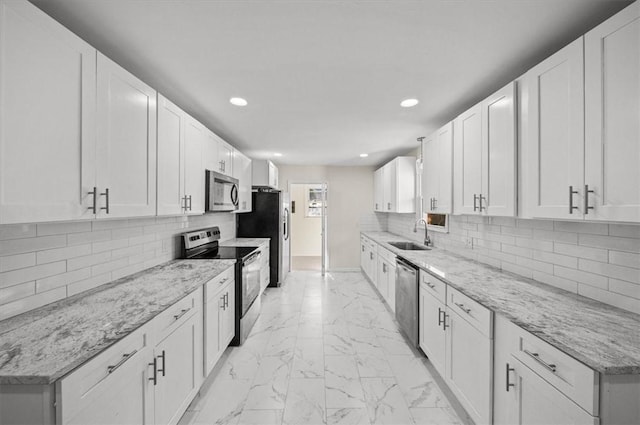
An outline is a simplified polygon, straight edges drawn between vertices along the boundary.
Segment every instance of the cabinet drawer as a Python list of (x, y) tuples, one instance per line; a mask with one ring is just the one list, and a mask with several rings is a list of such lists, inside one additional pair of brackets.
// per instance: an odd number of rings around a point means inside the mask
[(235, 278), (234, 272), (236, 267), (232, 266), (227, 269), (211, 280), (205, 284), (205, 293), (204, 295), (207, 303), (221, 290), (222, 290), (227, 283), (234, 280)]
[(154, 319), (155, 329), (155, 341), (161, 341), (172, 332), (196, 313), (202, 312), (203, 302), (202, 287), (198, 289), (174, 304)]
[(443, 282), (423, 270), (420, 270), (420, 283), (423, 288), (429, 293), (439, 300), (442, 304), (446, 304), (446, 299), (447, 285)]
[(493, 312), (452, 287), (447, 287), (447, 306), (458, 313), (461, 317), (490, 339), (493, 339)]
[(105, 403), (105, 397), (112, 398), (117, 397), (115, 389), (132, 384), (132, 379), (137, 380), (136, 376), (145, 373), (145, 363), (152, 355), (147, 347), (145, 326), (126, 337), (59, 381), (59, 391), (62, 409), (61, 415), (62, 423), (67, 423), (81, 412), (91, 409), (95, 403)]
[(380, 245), (378, 245), (377, 250), (378, 255), (387, 262), (395, 265), (396, 258), (396, 254), (383, 247)]
[(522, 362), (543, 379), (552, 385), (592, 415), (598, 417), (599, 374), (590, 368), (523, 329), (518, 327), (512, 334), (512, 355)]

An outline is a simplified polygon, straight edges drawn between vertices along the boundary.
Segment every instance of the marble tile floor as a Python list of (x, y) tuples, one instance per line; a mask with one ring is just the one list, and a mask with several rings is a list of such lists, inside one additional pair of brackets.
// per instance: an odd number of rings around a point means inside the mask
[(244, 346), (228, 348), (196, 398), (180, 421), (180, 425), (226, 424), (287, 424), (291, 425), (314, 424), (391, 424), (395, 425), (416, 424), (451, 425), (466, 424), (470, 421), (449, 394), (447, 389), (442, 390), (425, 356), (409, 346), (400, 333), (391, 313), (360, 272), (329, 273), (323, 278), (319, 272), (297, 271), (290, 273), (282, 288), (268, 288), (264, 295), (261, 315)]

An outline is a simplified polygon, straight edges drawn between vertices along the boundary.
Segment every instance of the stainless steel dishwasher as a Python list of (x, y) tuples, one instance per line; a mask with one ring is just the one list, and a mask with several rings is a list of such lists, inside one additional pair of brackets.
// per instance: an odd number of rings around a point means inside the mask
[(396, 288), (395, 309), (396, 318), (400, 325), (402, 331), (416, 348), (419, 344), (419, 278), (418, 267), (400, 257), (396, 257)]

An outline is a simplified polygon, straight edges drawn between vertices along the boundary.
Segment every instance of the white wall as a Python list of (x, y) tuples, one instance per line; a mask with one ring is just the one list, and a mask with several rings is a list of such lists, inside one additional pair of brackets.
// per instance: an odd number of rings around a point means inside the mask
[[(328, 252), (328, 267), (330, 271), (359, 269), (360, 260), (359, 251), (359, 244), (360, 224), (362, 216), (371, 217), (373, 201), (373, 173), (374, 167), (304, 166), (278, 165), (281, 190), (289, 190), (289, 183), (298, 183), (327, 182), (328, 186), (327, 214)], [(371, 219), (366, 231), (375, 226), (375, 219)]]
[(295, 213), (293, 213), (293, 208), (291, 208), (291, 256), (322, 256), (322, 237), (321, 239), (322, 226), (321, 217), (308, 217), (306, 214), (306, 198), (308, 189), (312, 186), (305, 184), (292, 184), (290, 194), (292, 203), (295, 201)]
[(0, 321), (7, 318), (96, 287), (114, 280), (179, 257), (182, 253), (180, 234), (187, 231), (215, 225), (220, 226), (222, 240), (234, 238), (236, 233), (236, 219), (233, 213), (214, 213), (196, 216), (152, 217), (147, 218), (27, 224), (11, 225), (0, 225)]

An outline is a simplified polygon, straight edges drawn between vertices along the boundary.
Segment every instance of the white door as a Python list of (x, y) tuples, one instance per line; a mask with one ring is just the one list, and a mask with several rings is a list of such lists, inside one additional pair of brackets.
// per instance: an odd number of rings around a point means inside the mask
[(157, 151), (158, 157), (157, 186), (157, 215), (174, 214), (180, 214), (184, 212), (185, 203), (183, 198), (184, 180), (184, 138), (185, 116), (183, 111), (163, 96), (158, 93), (158, 118)]
[(426, 212), (434, 212), (434, 200), (438, 196), (439, 186), (439, 161), (437, 145), (437, 134), (435, 132), (423, 140), (422, 148), (423, 154), (423, 180), (422, 184), (423, 196), (423, 210)]
[[(530, 70), (525, 76), (529, 89), (529, 130), (526, 150), (532, 157), (522, 159), (531, 163), (529, 185), (525, 188), (531, 210), (531, 216), (542, 218), (569, 218), (582, 219), (582, 190), (584, 166), (584, 106), (583, 39), (580, 38)], [(576, 208), (570, 209), (570, 203)]]
[(97, 70), (97, 185), (100, 192), (98, 217), (125, 217), (156, 215), (156, 118), (156, 91), (102, 54), (98, 53)]
[(454, 177), (455, 187), (454, 214), (466, 214), (479, 213), (478, 197), (482, 192), (482, 173), (483, 155), (482, 150), (483, 146), (482, 133), (482, 104), (477, 104), (459, 116), (454, 120), (455, 168)]
[(94, 218), (92, 190), (95, 185), (95, 136), (96, 50), (28, 2), (2, 2), (0, 4), (0, 174), (0, 223), (13, 223)]
[(542, 424), (565, 425), (594, 425), (599, 424), (599, 419), (593, 417), (518, 360), (512, 356), (510, 365), (515, 369), (510, 373), (515, 384), (514, 388), (516, 395), (511, 399), (515, 402), (511, 405), (509, 425), (538, 425)]
[(196, 349), (203, 346), (197, 343), (196, 339), (201, 337), (202, 327), (197, 324), (198, 314), (196, 313), (168, 336), (154, 348), (154, 354), (156, 358), (156, 370), (157, 384), (154, 388), (155, 419), (154, 423), (158, 425), (176, 424), (199, 388), (201, 369), (198, 368), (198, 359), (202, 360), (201, 356), (197, 356)]
[(374, 172), (374, 211), (380, 212), (383, 211), (384, 195), (384, 173), (382, 168), (380, 168)]
[(449, 386), (473, 419), (476, 424), (490, 424), (492, 419), (492, 364), (493, 360), (492, 341), (459, 316), (455, 311), (447, 308), (446, 359), (446, 380)]
[(452, 212), (453, 182), (452, 184), (453, 172), (453, 122), (449, 122), (438, 130), (436, 144), (437, 144), (438, 174), (439, 178), (437, 195), (435, 201), (435, 212), (439, 214), (448, 214)]
[(482, 179), (483, 185), (481, 203), (483, 212), (490, 216), (514, 216), (516, 212), (516, 144), (515, 83), (512, 82), (482, 102), (483, 125), (482, 154)]
[(419, 332), (420, 336), (420, 347), (441, 376), (445, 376), (445, 363), (446, 333), (443, 322), (446, 319), (445, 314), (445, 306), (427, 291), (421, 287), (419, 292), (420, 302), (419, 308), (420, 314)]
[(640, 216), (640, 28), (640, 5), (636, 2), (585, 35), (585, 181), (585, 187), (579, 189), (593, 191), (585, 195), (584, 210), (587, 219), (640, 222)]
[(206, 135), (206, 130), (201, 124), (191, 117), (188, 117), (185, 128), (185, 147), (184, 194), (187, 207), (187, 213), (201, 214), (204, 213), (205, 175), (202, 156), (203, 156), (203, 145), (208, 142)]

